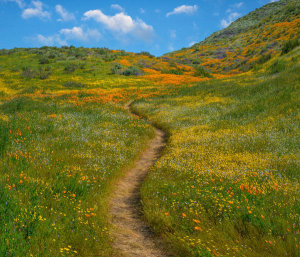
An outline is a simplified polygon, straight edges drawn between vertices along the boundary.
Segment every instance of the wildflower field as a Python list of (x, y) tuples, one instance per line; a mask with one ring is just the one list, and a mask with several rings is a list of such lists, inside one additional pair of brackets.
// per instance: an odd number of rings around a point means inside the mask
[[(167, 132), (167, 142), (161, 157), (151, 169), (141, 189), (141, 200), (145, 219), (154, 231), (177, 256), (209, 257), (214, 256), (269, 256), (299, 256), (299, 226), (300, 114), (300, 61), (299, 0), (281, 0), (253, 12), (194, 46), (156, 57), (147, 52), (132, 53), (104, 48), (76, 48), (72, 46), (5, 49), (0, 50), (0, 256), (10, 257), (25, 256), (123, 256), (114, 246), (109, 201), (117, 181), (124, 176), (145, 149), (148, 143), (155, 135), (153, 124)], [(129, 101), (133, 101), (132, 107), (140, 116), (133, 115), (124, 107)]]
[(299, 51), (292, 53), (287, 57), (291, 64), (285, 71), (274, 75), (272, 71), (273, 64), (264, 68), (264, 72), (237, 76), (228, 79), (214, 80), (180, 89), (176, 94), (141, 100), (133, 106), (136, 110), (166, 130), (169, 135), (168, 143), (163, 155), (151, 171), (142, 188), (142, 198), (146, 218), (155, 230), (164, 236), (178, 252), (180, 256), (299, 256), (299, 172), (300, 168), (299, 157), (300, 136), (299, 123), (299, 102), (300, 72)]
[(73, 105), (57, 102), (50, 99), (36, 100), (26, 97), (20, 97), (7, 102), (1, 106), (0, 126), (1, 136), (1, 178), (0, 183), (1, 197), (0, 202), (1, 212), (0, 256), (90, 256), (92, 252), (99, 252), (103, 256), (114, 255), (110, 246), (110, 237), (108, 232), (106, 197), (114, 180), (121, 175), (121, 171), (127, 168), (143, 148), (145, 143), (152, 135), (152, 128), (144, 122), (129, 115), (127, 111), (120, 108), (105, 104), (88, 104), (79, 109)]
[[(132, 163), (144, 148), (147, 141), (154, 136), (153, 128), (143, 120), (131, 115), (123, 106), (130, 94), (135, 95), (137, 90), (133, 87), (127, 92), (121, 85), (128, 88), (139, 81), (137, 77), (109, 79), (109, 84), (106, 77), (100, 74), (102, 80), (106, 80), (106, 88), (98, 88), (94, 85), (87, 86), (88, 75), (79, 73), (87, 72), (88, 67), (70, 72), (64, 69), (69, 65), (59, 63), (50, 58), (52, 64), (41, 64), (38, 56), (20, 50), (0, 56), (1, 66), (0, 74), (1, 80), (0, 90), (1, 94), (0, 119), (0, 173), (0, 256), (90, 256), (96, 253), (101, 256), (117, 256), (116, 252), (112, 249), (107, 201), (115, 181)], [(51, 69), (49, 78), (41, 79), (39, 74)], [(140, 96), (147, 95), (151, 90), (146, 89)], [(92, 81), (103, 83), (97, 78)], [(78, 64), (85, 61), (76, 59)]]

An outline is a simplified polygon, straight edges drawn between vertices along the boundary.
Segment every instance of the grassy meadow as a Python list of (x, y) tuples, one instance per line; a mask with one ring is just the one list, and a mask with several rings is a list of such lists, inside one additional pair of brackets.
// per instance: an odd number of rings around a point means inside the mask
[[(178, 252), (182, 256), (299, 256), (299, 169), (300, 124), (299, 107), (300, 79), (299, 48), (288, 55), (266, 65), (254, 74), (250, 73), (221, 80), (215, 80), (181, 88), (174, 94), (141, 100), (133, 106), (136, 110), (166, 130), (169, 135), (167, 147), (147, 178), (142, 188), (142, 198), (146, 219), (158, 233), (162, 234)], [(281, 66), (281, 71), (277, 70), (279, 61), (289, 65)]]
[(88, 104), (79, 109), (75, 106), (50, 99), (34, 100), (28, 97), (20, 97), (4, 103), (0, 108), (1, 154), (1, 174), (0, 187), (1, 193), (0, 252), (0, 256), (90, 256), (96, 253), (102, 256), (116, 255), (112, 251), (107, 219), (107, 195), (112, 187), (113, 183), (132, 162), (143, 149), (146, 141), (153, 136), (152, 128), (143, 121), (131, 116), (122, 108), (106, 104)]
[[(214, 34), (206, 40), (189, 48), (156, 57), (147, 52), (133, 53), (103, 48), (48, 47), (25, 49), (0, 50), (0, 257), (31, 256), (122, 256), (113, 246), (108, 201), (117, 179), (121, 178), (146, 147), (149, 140), (154, 137), (154, 130), (149, 121), (164, 129), (169, 136), (162, 156), (151, 170), (141, 189), (145, 218), (155, 232), (160, 235), (178, 256), (210, 257), (215, 256), (245, 257), (299, 256), (299, 195), (300, 81), (299, 0), (282, 0), (255, 11), (231, 24), (228, 28)], [(133, 115), (123, 107), (129, 100), (134, 100), (133, 107), (144, 119)]]
[[(124, 79), (120, 76), (106, 84), (107, 88), (95, 89), (95, 85), (88, 85), (89, 77), (89, 63), (81, 59), (75, 60), (77, 67), (82, 63), (88, 66), (69, 71), (65, 69), (71, 65), (51, 59), (51, 64), (42, 64), (39, 55), (31, 54), (19, 50), (10, 54), (0, 56), (1, 64), (0, 76), (1, 80), (0, 132), (0, 168), (1, 172), (0, 183), (1, 196), (0, 201), (0, 256), (93, 256), (96, 252), (97, 256), (114, 256), (118, 254), (112, 248), (112, 241), (109, 230), (107, 199), (116, 179), (121, 176), (123, 171), (130, 166), (144, 148), (147, 141), (154, 135), (153, 128), (144, 121), (132, 116), (123, 107), (125, 101), (129, 100), (129, 95), (121, 86), (130, 87), (137, 82), (135, 77)], [(39, 76), (48, 70), (52, 70), (47, 79)], [(132, 89), (131, 95), (136, 94), (136, 89)], [(101, 83), (97, 78), (92, 81)]]

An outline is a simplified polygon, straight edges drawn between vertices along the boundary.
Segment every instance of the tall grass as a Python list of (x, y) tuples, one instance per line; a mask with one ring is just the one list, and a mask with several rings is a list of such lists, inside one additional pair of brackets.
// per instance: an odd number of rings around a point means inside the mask
[(27, 97), (18, 97), (3, 103), (0, 107), (0, 210), (0, 256), (116, 256), (117, 254), (112, 248), (112, 239), (109, 233), (107, 198), (113, 183), (121, 174), (124, 169), (130, 165), (143, 148), (145, 143), (153, 134), (152, 128), (143, 121), (130, 116), (128, 112), (119, 107), (108, 104), (89, 104), (79, 107), (66, 102), (63, 98), (38, 100)]
[[(0, 256), (118, 256), (112, 248), (112, 239), (109, 232), (107, 199), (115, 181), (140, 153), (153, 132), (150, 126), (143, 121), (133, 117), (121, 107), (130, 98), (145, 99), (136, 105), (137, 109), (169, 132), (169, 144), (162, 159), (157, 163), (142, 190), (146, 217), (155, 229), (166, 237), (178, 251), (178, 255), (197, 256), (226, 255), (231, 256), (298, 256), (299, 203), (297, 197), (299, 162), (299, 56), (297, 48), (277, 59), (258, 61), (257, 70), (266, 72), (256, 75), (250, 74), (234, 77), (222, 74), (213, 74), (215, 78), (227, 78), (222, 80), (212, 80), (195, 77), (195, 67), (177, 63), (167, 58), (154, 58), (146, 54), (133, 54), (105, 49), (87, 49), (70, 47), (54, 48), (44, 47), (40, 49), (16, 49), (0, 51), (0, 225)], [(121, 66), (121, 71), (111, 74), (111, 63), (117, 63), (117, 72)], [(147, 76), (138, 76), (136, 64)], [(181, 74), (162, 74), (173, 69)], [(203, 80), (208, 82), (196, 85), (190, 83)], [(131, 72), (124, 76), (126, 68)]]
[(161, 159), (156, 164), (142, 188), (142, 199), (146, 218), (155, 230), (163, 235), (177, 251), (180, 256), (299, 256), (299, 172), (300, 168), (299, 157), (300, 134), (299, 125), (299, 104), (300, 66), (296, 64), (273, 76), (268, 74), (244, 75), (222, 80), (214, 80), (194, 86), (182, 87), (176, 94), (148, 99), (139, 102), (133, 106), (147, 117), (166, 129), (170, 135), (168, 144)]

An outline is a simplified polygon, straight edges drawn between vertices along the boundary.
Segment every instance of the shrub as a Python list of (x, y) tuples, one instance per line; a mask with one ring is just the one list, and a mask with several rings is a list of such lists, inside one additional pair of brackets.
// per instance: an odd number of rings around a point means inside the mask
[(85, 64), (84, 63), (80, 63), (76, 66), (80, 69), (84, 69), (85, 68)]
[(49, 53), (48, 58), (51, 59), (55, 59), (57, 57), (57, 53), (56, 53), (53, 51)]
[(117, 55), (112, 53), (107, 53), (103, 56), (103, 60), (106, 62), (109, 62), (114, 61), (117, 57)]
[(121, 64), (119, 63), (115, 63), (111, 68), (111, 73), (114, 74), (121, 74), (122, 72), (122, 68), (123, 68)]
[(171, 69), (167, 70), (162, 70), (162, 73), (166, 74), (170, 74), (183, 75), (184, 73), (182, 69)]
[(39, 61), (40, 64), (49, 64), (50, 62), (48, 58), (44, 56), (40, 58)]
[(142, 51), (142, 52), (136, 54), (138, 55), (142, 55), (147, 56), (151, 58), (154, 58), (155, 56), (146, 51)]
[(86, 86), (82, 83), (73, 81), (68, 81), (64, 83), (63, 86), (69, 88), (82, 88)]
[(288, 41), (283, 45), (281, 55), (287, 54), (289, 52), (295, 48), (300, 45), (300, 43), (298, 39), (294, 39), (296, 40), (290, 40)]
[(107, 48), (97, 48), (96, 51), (96, 53), (100, 55), (104, 55), (108, 53), (109, 53), (110, 50)]
[(197, 59), (193, 59), (191, 60), (192, 64), (197, 65), (201, 64), (201, 61)]
[(65, 66), (64, 71), (67, 73), (72, 73), (79, 67), (75, 64), (73, 63), (69, 63)]
[(201, 67), (197, 67), (196, 72), (195, 70), (194, 76), (206, 77), (211, 78), (213, 77), (211, 74), (202, 67), (200, 66)]
[(32, 70), (30, 69), (32, 68), (27, 67), (23, 67), (22, 70), (21, 76), (25, 78), (31, 79), (35, 77), (36, 75), (36, 73)]
[(44, 70), (40, 70), (38, 76), (41, 80), (48, 79), (51, 74), (51, 72), (49, 71)]
[(142, 75), (142, 71), (137, 67), (135, 66), (132, 66), (128, 67), (124, 72), (123, 70), (123, 75), (128, 76), (132, 75), (139, 76), (137, 75)]

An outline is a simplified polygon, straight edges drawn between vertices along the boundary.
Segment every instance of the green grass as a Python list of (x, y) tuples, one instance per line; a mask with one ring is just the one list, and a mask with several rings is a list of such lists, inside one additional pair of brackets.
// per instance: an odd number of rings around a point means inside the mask
[(117, 254), (112, 248), (112, 239), (109, 233), (107, 198), (115, 180), (122, 175), (122, 171), (128, 167), (143, 149), (146, 141), (153, 136), (153, 129), (143, 121), (137, 119), (120, 107), (108, 104), (87, 104), (79, 108), (71, 104), (66, 103), (62, 98), (58, 100), (48, 99), (36, 100), (26, 97), (19, 97), (3, 103), (0, 107), (0, 168), (1, 172), (0, 185), (0, 256), (116, 256)]
[(177, 251), (179, 256), (299, 256), (299, 217), (300, 209), (298, 193), (300, 164), (299, 159), (300, 131), (299, 126), (300, 94), (300, 83), (299, 48), (280, 61), (290, 63), (283, 69), (275, 69), (273, 64), (268, 64), (266, 73), (258, 73), (254, 75), (242, 75), (222, 80), (215, 80), (188, 87), (183, 87), (175, 94), (142, 100), (135, 104), (134, 108), (166, 130), (169, 135), (168, 143), (161, 159), (158, 161), (142, 187), (142, 199), (146, 218), (156, 232), (161, 234)]
[[(196, 45), (192, 52), (177, 58), (156, 58), (145, 52), (135, 54), (105, 49), (88, 49), (75, 47), (0, 50), (0, 256), (119, 256), (112, 246), (107, 202), (115, 182), (133, 162), (153, 135), (153, 129), (146, 122), (131, 115), (121, 106), (130, 99), (141, 99), (134, 105), (136, 110), (167, 131), (168, 143), (162, 157), (153, 168), (142, 189), (145, 216), (156, 232), (162, 234), (180, 256), (299, 256), (299, 202), (298, 198), (299, 178), (299, 96), (300, 74), (298, 41), (287, 41), (297, 36), (295, 28), (274, 29), (269, 26), (277, 22), (288, 22), (289, 18), (296, 20), (299, 10), (297, 1), (281, 1), (270, 5), (232, 24), (226, 31), (234, 30), (233, 46), (224, 41), (218, 50), (213, 43), (207, 50)], [(241, 57), (244, 71), (254, 68), (251, 72), (236, 76), (221, 76), (212, 62), (208, 70), (201, 68), (203, 55), (213, 55), (219, 60), (224, 60), (224, 71), (238, 68), (239, 64), (230, 65)], [(193, 75), (212, 79), (201, 84), (177, 85), (176, 81), (182, 79), (189, 70), (187, 66), (180, 66), (177, 62), (189, 64)], [(158, 81), (143, 77), (145, 67), (159, 73), (166, 73), (171, 85), (158, 85)], [(244, 38), (238, 37), (239, 27), (250, 33)], [(283, 15), (268, 16), (273, 7)], [(278, 37), (282, 37), (279, 44), (273, 44)], [(281, 3), (291, 3), (281, 9)], [(267, 20), (256, 23), (268, 15)], [(242, 42), (246, 49), (239, 48)], [(254, 36), (263, 34), (264, 38)], [(227, 77), (218, 80), (212, 78)]]
[[(12, 93), (18, 93), (23, 90), (26, 90), (34, 85), (37, 91), (50, 92), (55, 92), (59, 90), (70, 90), (77, 89), (79, 84), (74, 86), (66, 86), (69, 82), (85, 84), (85, 89), (101, 88), (104, 89), (120, 88), (122, 85), (122, 89), (128, 88), (142, 84), (143, 86), (152, 85), (152, 83), (143, 80), (135, 75), (138, 70), (134, 68), (124, 70), (127, 76), (120, 74), (111, 75), (111, 68), (112, 62), (117, 62), (129, 53), (121, 52), (114, 53), (112, 50), (94, 49), (86, 49), (60, 48), (49, 47), (38, 49), (21, 49), (3, 50), (3, 54), (0, 50), (0, 93), (3, 87), (8, 91)], [(81, 51), (83, 55), (78, 55), (77, 51)], [(47, 62), (43, 61), (46, 57)]]

